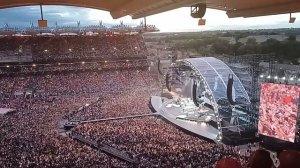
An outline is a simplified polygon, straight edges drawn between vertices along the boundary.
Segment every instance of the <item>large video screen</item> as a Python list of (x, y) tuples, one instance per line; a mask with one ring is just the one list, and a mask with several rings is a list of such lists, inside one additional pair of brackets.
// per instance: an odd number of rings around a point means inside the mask
[(261, 86), (260, 104), (259, 117), (258, 130), (259, 134), (280, 139), (285, 141), (294, 142), (295, 138), (297, 118), (298, 108), (298, 104), (300, 91), (300, 87), (296, 86), (280, 84), (267, 83), (263, 83)]

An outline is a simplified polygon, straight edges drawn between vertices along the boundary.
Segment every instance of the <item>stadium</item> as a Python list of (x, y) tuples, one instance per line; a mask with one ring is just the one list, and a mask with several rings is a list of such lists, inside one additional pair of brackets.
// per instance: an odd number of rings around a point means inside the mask
[[(261, 1), (245, 2), (229, 0), (225, 3), (212, 0), (154, 1), (117, 0), (109, 1), (83, 0), (67, 1), (45, 0), (17, 0), (8, 2), (0, 2), (0, 10), (9, 8), (38, 5), (41, 18), (29, 26), (16, 27), (5, 24), (0, 30), (0, 167), (6, 168), (91, 167), (123, 168), (132, 167), (146, 168), (150, 167), (169, 168), (284, 168), (300, 168), (300, 121), (299, 117), (300, 93), (300, 57), (287, 57), (294, 60), (287, 63), (278, 63), (274, 57), (279, 56), (269, 51), (260, 53), (237, 55), (238, 51), (244, 53), (243, 46), (252, 45), (251, 41), (237, 42), (245, 36), (240, 31), (235, 43), (227, 46), (240, 47), (235, 54), (220, 54), (216, 52), (227, 47), (217, 46), (218, 42), (225, 46), (224, 42), (220, 38), (206, 48), (201, 48), (201, 52), (210, 48), (217, 48), (214, 54), (195, 54), (186, 48), (182, 51), (184, 44), (171, 45), (167, 41), (173, 38), (182, 42), (186, 37), (188, 45), (191, 40), (184, 34), (181, 39), (178, 34), (167, 34), (163, 42), (164, 35), (159, 33), (159, 27), (147, 23), (146, 17), (182, 7), (190, 7), (191, 17), (196, 18), (199, 25), (206, 25), (204, 17), (207, 8), (226, 11), (228, 17), (250, 17), (290, 13), (290, 22), (296, 22), (291, 13), (300, 12), (300, 5), (297, 0)], [(126, 24), (122, 21), (118, 24), (109, 25), (101, 21), (96, 25), (83, 25), (78, 21), (77, 26), (57, 25), (50, 25), (42, 10), (49, 5), (73, 6), (108, 11), (114, 20), (129, 15), (134, 19), (145, 18), (137, 25)], [(285, 42), (270, 41), (262, 43), (261, 52), (269, 42), (277, 46), (298, 44), (298, 36), (290, 36)], [(234, 38), (230, 31), (226, 32), (203, 32), (203, 41), (213, 41), (209, 34), (231, 34), (223, 38)], [(252, 47), (250, 51), (259, 49)]]

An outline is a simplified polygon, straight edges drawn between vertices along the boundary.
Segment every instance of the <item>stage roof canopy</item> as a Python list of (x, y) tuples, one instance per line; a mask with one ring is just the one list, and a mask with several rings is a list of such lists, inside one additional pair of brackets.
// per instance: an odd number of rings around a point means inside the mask
[(202, 57), (200, 58), (193, 58), (185, 59), (186, 62), (190, 63), (190, 64), (195, 70), (199, 72), (206, 82), (208, 88), (212, 93), (215, 102), (218, 102), (218, 100), (223, 99), (227, 99), (227, 87), (228, 79), (229, 75), (233, 75), (234, 82), (233, 85), (233, 90), (232, 88), (234, 100), (239, 97), (241, 98), (245, 98), (248, 104), (249, 102), (250, 104), (250, 99), (244, 87), (239, 79), (234, 73), (225, 63), (220, 60), (213, 57)]
[(218, 9), (220, 10), (227, 11), (228, 17), (249, 17), (269, 15), (278, 14), (300, 12), (300, 0), (5, 0), (7, 1), (2, 0), (0, 3), (0, 8), (4, 8), (24, 6), (37, 5), (59, 5), (74, 6), (85, 7), (109, 11), (113, 18), (119, 18), (127, 15), (131, 15), (133, 19), (139, 18), (163, 12), (181, 7), (187, 7), (199, 3), (206, 3), (208, 8)]

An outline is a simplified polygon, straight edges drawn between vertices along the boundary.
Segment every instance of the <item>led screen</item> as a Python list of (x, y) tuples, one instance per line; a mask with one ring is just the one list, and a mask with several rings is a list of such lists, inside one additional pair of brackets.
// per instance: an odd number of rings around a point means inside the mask
[(258, 130), (260, 134), (290, 142), (294, 142), (295, 138), (298, 108), (298, 103), (300, 91), (300, 87), (298, 86), (268, 83), (263, 83), (261, 86), (260, 104), (259, 117)]

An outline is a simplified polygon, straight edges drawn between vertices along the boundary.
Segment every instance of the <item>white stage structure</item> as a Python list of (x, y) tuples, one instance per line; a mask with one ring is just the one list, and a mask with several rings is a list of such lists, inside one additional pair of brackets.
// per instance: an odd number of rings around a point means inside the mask
[[(182, 127), (202, 136), (214, 140), (222, 140), (222, 129), (226, 128), (235, 131), (240, 131), (240, 125), (238, 121), (243, 120), (245, 123), (249, 120), (245, 117), (246, 113), (240, 110), (240, 104), (249, 105), (250, 101), (248, 94), (238, 78), (234, 73), (225, 63), (218, 59), (211, 57), (203, 57), (199, 58), (192, 58), (181, 60), (179, 60), (170, 67), (166, 75), (166, 84), (169, 91), (173, 96), (173, 99), (158, 98), (152, 97), (151, 102), (155, 110), (168, 120)], [(234, 81), (232, 88), (232, 98), (237, 104), (231, 106), (228, 100), (227, 90), (228, 78), (231, 74)], [(232, 110), (229, 115), (228, 121), (228, 125), (224, 126), (225, 117), (220, 115), (220, 109), (225, 106), (228, 107)]]

